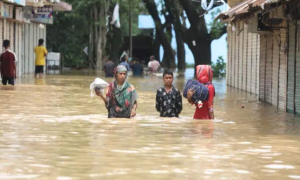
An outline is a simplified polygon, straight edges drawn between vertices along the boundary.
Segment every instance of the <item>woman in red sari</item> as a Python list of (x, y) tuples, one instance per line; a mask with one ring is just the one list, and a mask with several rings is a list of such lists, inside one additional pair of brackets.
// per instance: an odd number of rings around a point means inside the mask
[[(196, 68), (196, 72), (197, 80), (201, 83), (205, 85), (206, 85), (209, 90), (209, 96), (207, 101), (204, 101), (202, 107), (198, 108), (200, 107), (197, 105), (196, 106), (196, 110), (194, 115), (194, 119), (214, 119), (213, 100), (214, 102), (215, 89), (212, 83), (213, 73), (210, 65), (198, 65)], [(195, 103), (191, 101), (191, 98), (194, 93), (192, 90), (189, 90), (188, 93), (188, 99), (191, 104), (193, 104)]]

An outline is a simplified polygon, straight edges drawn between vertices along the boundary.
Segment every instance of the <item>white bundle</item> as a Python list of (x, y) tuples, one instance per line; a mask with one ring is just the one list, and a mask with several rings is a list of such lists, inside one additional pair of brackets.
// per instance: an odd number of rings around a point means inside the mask
[(214, 0), (211, 0), (208, 6), (207, 5), (207, 0), (202, 0), (201, 3), (202, 8), (206, 11), (210, 10), (213, 6), (214, 2)]
[(103, 80), (99, 78), (96, 78), (94, 82), (92, 83), (91, 83), (90, 87), (91, 93), (91, 97), (94, 97), (95, 95), (95, 89), (99, 89), (101, 92), (102, 93), (105, 91), (103, 90), (109, 86), (109, 84)]
[(121, 27), (119, 15), (119, 4), (117, 3), (114, 9), (112, 19), (111, 24), (115, 24), (115, 27), (120, 28)]

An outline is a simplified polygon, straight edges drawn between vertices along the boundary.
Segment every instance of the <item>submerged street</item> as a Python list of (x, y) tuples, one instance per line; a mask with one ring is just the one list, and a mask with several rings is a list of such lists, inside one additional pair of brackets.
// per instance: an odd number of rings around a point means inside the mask
[[(90, 98), (89, 84), (98, 76), (89, 73), (73, 74), (66, 75), (48, 75), (43, 79), (36, 79), (29, 75), (17, 80), (16, 87), (0, 86), (0, 179), (37, 179), (41, 180), (96, 179), (129, 179), (188, 179), (192, 180), (200, 179), (300, 179), (300, 118), (271, 106), (257, 101), (257, 97), (248, 93), (226, 86), (225, 79), (214, 79), (213, 83), (216, 89), (215, 106), (215, 121), (192, 120), (195, 107), (188, 104), (187, 100), (183, 99), (183, 110), (179, 119), (165, 118), (160, 118), (155, 109), (155, 97), (156, 91), (162, 84), (161, 77), (130, 78), (129, 82), (136, 87), (138, 94), (138, 101), (137, 116), (132, 119), (108, 119), (106, 110), (102, 101), (98, 97)], [(194, 73), (189, 71), (174, 80), (174, 85), (182, 92), (185, 83)], [(105, 79), (108, 83), (113, 79)]]

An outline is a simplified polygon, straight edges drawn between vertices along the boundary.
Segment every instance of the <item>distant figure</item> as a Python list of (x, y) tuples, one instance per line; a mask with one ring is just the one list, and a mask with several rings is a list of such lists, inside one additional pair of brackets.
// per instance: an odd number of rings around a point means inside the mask
[(144, 60), (141, 60), (141, 65), (144, 67), (146, 67), (145, 62)]
[(35, 47), (34, 51), (36, 55), (35, 64), (35, 78), (37, 78), (39, 74), (39, 78), (42, 78), (43, 72), (44, 72), (45, 58), (46, 57), (48, 52), (47, 53), (47, 49), (42, 45), (44, 44), (44, 40), (43, 39), (39, 39), (39, 42), (37, 47)]
[(140, 63), (139, 61), (134, 61), (131, 67), (132, 69), (133, 76), (142, 76), (143, 74), (143, 67)]
[(126, 58), (124, 55), (121, 60), (121, 63), (118, 65), (122, 65), (126, 67), (127, 71), (127, 72), (131, 71), (129, 64), (126, 62)]
[[(197, 107), (196, 105), (196, 110), (194, 115), (194, 119), (214, 119), (214, 113), (213, 104), (215, 93), (215, 89), (212, 83), (213, 75), (212, 69), (211, 66), (207, 65), (198, 65), (196, 68), (197, 75), (196, 73), (196, 75), (199, 82), (207, 86), (208, 90), (209, 90), (208, 99), (207, 101), (203, 101), (203, 103), (202, 107)], [(195, 104), (191, 99), (194, 93), (196, 93), (191, 90), (188, 90), (188, 95), (187, 93), (188, 99), (188, 100), (191, 104)]]
[(105, 77), (114, 77), (114, 75), (115, 63), (110, 60), (106, 60), (105, 64), (104, 65), (103, 70), (105, 73)]
[(4, 40), (3, 42), (3, 46), (5, 49), (5, 51), (1, 54), (0, 59), (0, 68), (1, 72), (2, 82), (3, 85), (7, 85), (7, 83), (13, 86), (14, 86), (16, 77), (16, 64), (15, 64), (17, 60), (16, 59), (15, 53), (9, 50), (10, 46), (10, 41), (8, 40)]
[(153, 56), (150, 57), (150, 62), (148, 64), (149, 71), (152, 73), (155, 73), (159, 71), (160, 67), (160, 63), (156, 60), (155, 61), (155, 57)]
[(163, 117), (178, 117), (182, 110), (182, 97), (180, 91), (178, 90), (172, 85), (174, 77), (172, 72), (168, 70), (164, 70), (163, 76), (164, 86), (157, 90), (156, 99), (156, 108), (159, 113), (160, 111), (160, 116)]
[(129, 56), (127, 55), (125, 55), (125, 59), (127, 60), (125, 60), (128, 64), (129, 62)]

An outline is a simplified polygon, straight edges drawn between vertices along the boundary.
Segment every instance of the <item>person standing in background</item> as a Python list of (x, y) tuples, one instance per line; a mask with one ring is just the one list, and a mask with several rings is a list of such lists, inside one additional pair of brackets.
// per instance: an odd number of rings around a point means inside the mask
[(160, 64), (157, 60), (156, 61), (154, 56), (153, 55), (152, 57), (151, 55), (150, 60), (148, 64), (149, 71), (152, 73), (157, 73), (160, 69)]
[(127, 63), (126, 57), (125, 55), (123, 58), (122, 56), (121, 63), (118, 65), (122, 65), (126, 67), (128, 73), (129, 72), (131, 71), (130, 65)]
[(134, 76), (142, 76), (143, 74), (143, 67), (138, 60), (134, 61), (133, 60), (133, 65), (131, 67), (133, 75)]
[(105, 73), (105, 77), (114, 77), (114, 75), (115, 63), (108, 59), (107, 59), (104, 65), (103, 70)]
[(38, 78), (38, 74), (40, 79), (42, 79), (43, 71), (44, 73), (45, 57), (46, 57), (48, 52), (46, 48), (45, 48), (43, 44), (44, 44), (44, 40), (43, 39), (39, 39), (39, 41), (38, 46), (34, 48), (35, 56), (36, 54), (35, 63), (35, 78)]
[(7, 82), (13, 86), (14, 86), (16, 77), (16, 56), (14, 52), (10, 51), (9, 46), (10, 48), (10, 41), (8, 40), (4, 40), (3, 42), (3, 46), (5, 49), (5, 51), (1, 54), (0, 59), (0, 68), (1, 72), (2, 82), (3, 85), (7, 85)]

